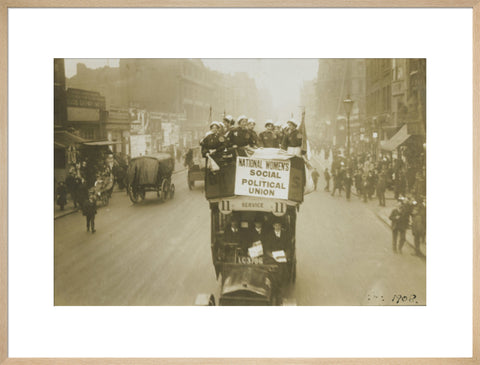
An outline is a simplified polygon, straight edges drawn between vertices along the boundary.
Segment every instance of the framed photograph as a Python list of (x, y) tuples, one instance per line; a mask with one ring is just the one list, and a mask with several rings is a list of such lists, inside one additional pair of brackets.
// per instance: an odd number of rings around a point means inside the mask
[(414, 363), (478, 363), (478, 130), (478, 9), (477, 1), (424, 3), (337, 2), (226, 2), (96, 3), (61, 2), (42, 5), (12, 2), (2, 7), (2, 106), (2, 230), (0, 252), (0, 363), (131, 363)]

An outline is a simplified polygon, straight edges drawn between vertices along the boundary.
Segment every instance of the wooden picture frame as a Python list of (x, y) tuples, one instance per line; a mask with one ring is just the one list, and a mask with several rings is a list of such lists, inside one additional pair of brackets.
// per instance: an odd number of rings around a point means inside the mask
[[(133, 0), (86, 0), (81, 2), (74, 0), (49, 0), (40, 2), (32, 0), (4, 0), (0, 6), (0, 48), (2, 52), (0, 59), (0, 82), (3, 91), (0, 96), (1, 121), (0, 126), (0, 215), (1, 219), (0, 230), (0, 364), (156, 364), (281, 364), (405, 364), (409, 363), (422, 364), (480, 364), (480, 261), (479, 243), (480, 239), (479, 219), (480, 199), (480, 71), (480, 0), (337, 0), (210, 0), (147, 0), (140, 2)], [(192, 7), (259, 8), (263, 7), (300, 8), (316, 7), (321, 8), (373, 8), (377, 7), (388, 8), (473, 8), (473, 111), (473, 276), (473, 356), (469, 358), (353, 358), (333, 359), (322, 358), (254, 359), (249, 358), (233, 359), (212, 358), (208, 359), (196, 358), (156, 359), (139, 358), (135, 359), (103, 358), (10, 358), (8, 352), (8, 232), (7, 228), (8, 216), (8, 143), (7, 103), (8, 77), (8, 9), (13, 8), (35, 8), (48, 8), (83, 7), (87, 8), (136, 7), (163, 7), (186, 8)]]

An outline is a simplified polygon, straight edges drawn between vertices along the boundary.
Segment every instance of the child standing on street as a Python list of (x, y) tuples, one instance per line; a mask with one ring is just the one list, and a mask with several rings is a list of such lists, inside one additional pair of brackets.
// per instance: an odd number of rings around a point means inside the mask
[(97, 212), (96, 202), (94, 194), (90, 194), (89, 199), (84, 203), (83, 208), (83, 215), (86, 216), (87, 233), (91, 229), (92, 234), (96, 232), (95, 227), (95, 216)]

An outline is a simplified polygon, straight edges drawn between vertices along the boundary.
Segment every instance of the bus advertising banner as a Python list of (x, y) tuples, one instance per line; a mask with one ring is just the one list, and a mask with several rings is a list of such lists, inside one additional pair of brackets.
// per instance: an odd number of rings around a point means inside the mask
[(237, 156), (235, 179), (235, 195), (249, 196), (256, 197), (278, 199), (289, 199), (289, 188), (291, 165), (290, 160), (272, 160), (243, 157)]

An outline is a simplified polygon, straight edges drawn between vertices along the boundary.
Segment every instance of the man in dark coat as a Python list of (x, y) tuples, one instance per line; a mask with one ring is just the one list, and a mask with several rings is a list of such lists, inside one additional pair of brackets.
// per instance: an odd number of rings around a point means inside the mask
[(77, 204), (76, 203), (76, 192), (75, 175), (74, 171), (70, 171), (65, 180), (65, 183), (67, 191), (70, 195), (71, 199), (72, 200), (74, 204), (74, 208), (76, 208)]
[(361, 188), (363, 199), (364, 202), (368, 202), (368, 194), (369, 190), (368, 179), (368, 174), (366, 173), (365, 172), (362, 176), (362, 183)]
[(383, 171), (379, 174), (376, 188), (377, 196), (379, 201), (379, 205), (381, 206), (385, 206), (385, 201), (386, 181), (386, 175), (385, 171)]
[(314, 185), (314, 189), (316, 192), (317, 188), (318, 180), (320, 175), (319, 174), (316, 168), (314, 168), (311, 175), (312, 177), (312, 178)]
[(406, 182), (405, 175), (402, 170), (398, 169), (395, 171), (394, 188), (395, 199), (397, 199), (401, 196), (405, 195), (406, 186)]
[(408, 227), (409, 223), (409, 212), (405, 204), (400, 203), (399, 207), (395, 208), (391, 213), (390, 216), (392, 232), (392, 248), (395, 253), (401, 253), (404, 244), (406, 239), (406, 231)]
[(344, 176), (344, 169), (342, 168), (336, 170), (333, 176), (333, 190), (331, 195), (334, 196), (336, 190), (338, 189), (339, 193), (339, 196), (341, 196), (342, 188), (343, 190)]
[(360, 170), (357, 170), (355, 173), (355, 186), (356, 192), (359, 197), (361, 197), (362, 193), (362, 187), (363, 183), (362, 178), (362, 174)]
[(419, 201), (426, 197), (426, 183), (425, 179), (422, 174), (423, 173), (417, 172), (416, 174), (414, 188), (414, 193), (415, 199), (419, 200)]
[(64, 182), (60, 182), (57, 188), (57, 205), (59, 205), (61, 210), (64, 210), (64, 206), (66, 205), (67, 201), (67, 190)]
[(351, 189), (353, 182), (353, 180), (349, 172), (347, 172), (344, 179), (344, 184), (346, 195), (346, 199), (349, 200), (350, 200), (351, 193)]
[(89, 230), (90, 232), (90, 227), (92, 233), (96, 233), (95, 226), (95, 216), (97, 212), (96, 202), (94, 194), (91, 194), (89, 198), (83, 205), (83, 214), (86, 218), (87, 233)]
[(84, 179), (80, 178), (76, 178), (77, 188), (77, 203), (80, 207), (82, 210), (84, 204), (88, 199), (89, 195), (88, 193), (88, 189)]
[(230, 223), (226, 228), (224, 234), (224, 242), (237, 244), (242, 249), (246, 255), (246, 249), (248, 245), (249, 237), (248, 231), (240, 227), (240, 222), (237, 216), (233, 215)]
[(267, 255), (272, 256), (272, 252), (277, 251), (284, 250), (287, 261), (289, 260), (291, 240), (290, 236), (286, 230), (282, 226), (281, 220), (277, 219), (273, 223), (273, 230), (268, 233), (264, 247), (264, 253)]
[(193, 165), (193, 151), (190, 147), (187, 152), (185, 156), (184, 166), (188, 168), (191, 168)]
[(414, 237), (415, 253), (414, 255), (423, 256), (423, 255), (420, 249), (420, 245), (425, 243), (426, 225), (426, 212), (425, 205), (422, 203), (415, 202), (412, 212), (412, 233)]
[(373, 194), (374, 196), (376, 185), (376, 177), (373, 170), (371, 170), (368, 172), (367, 179), (367, 189), (368, 199), (372, 199)]
[(264, 227), (264, 222), (261, 215), (255, 217), (254, 221), (254, 225), (249, 231), (249, 239), (250, 245), (255, 242), (259, 241), (264, 245), (266, 241), (267, 236), (267, 232), (265, 228)]
[(276, 134), (274, 131), (274, 125), (271, 121), (267, 121), (265, 125), (266, 130), (260, 133), (259, 136), (259, 141), (258, 143), (260, 147), (271, 148), (278, 148), (279, 146), (279, 142)]

